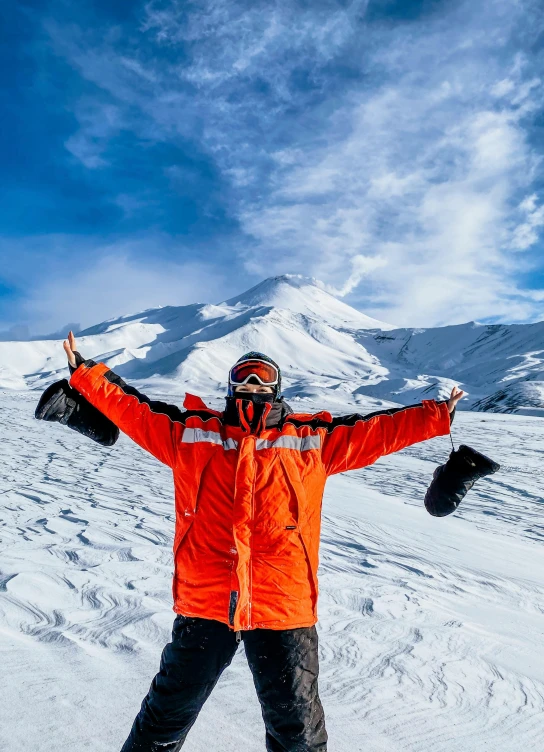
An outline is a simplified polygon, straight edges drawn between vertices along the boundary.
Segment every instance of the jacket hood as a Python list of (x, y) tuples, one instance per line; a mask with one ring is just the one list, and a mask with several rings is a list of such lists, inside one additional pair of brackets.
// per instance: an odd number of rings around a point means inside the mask
[(220, 416), (221, 412), (211, 408), (199, 397), (190, 393), (186, 393), (183, 404), (183, 406), (186, 410), (193, 411), (206, 411), (213, 415)]

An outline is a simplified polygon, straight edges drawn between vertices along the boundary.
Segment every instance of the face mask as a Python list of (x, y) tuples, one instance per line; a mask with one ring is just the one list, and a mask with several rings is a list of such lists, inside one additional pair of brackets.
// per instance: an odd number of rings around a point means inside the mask
[(246, 392), (235, 392), (233, 396), (234, 399), (240, 399), (249, 401), (257, 404), (272, 403), (275, 399), (275, 395), (272, 393)]

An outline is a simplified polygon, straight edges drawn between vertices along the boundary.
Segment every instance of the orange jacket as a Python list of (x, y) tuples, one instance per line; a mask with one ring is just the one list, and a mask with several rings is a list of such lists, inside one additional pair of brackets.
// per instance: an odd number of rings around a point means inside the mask
[(224, 414), (210, 409), (197, 397), (186, 395), (184, 411), (162, 402), (151, 401), (102, 364), (87, 360), (75, 370), (69, 383), (138, 444), (174, 470), (176, 523), (174, 543), (173, 610), (180, 614), (219, 620), (240, 631), (258, 628), (283, 629), (312, 626), (317, 620), (317, 577), (322, 495), (328, 475), (370, 465), (382, 456), (429, 438), (450, 433), (448, 406), (429, 399), (417, 405), (363, 416), (357, 414), (333, 419), (329, 413), (287, 415), (283, 425), (266, 429), (267, 404), (260, 425), (252, 432), (242, 409), (242, 400), (236, 401), (241, 417), (241, 426), (225, 425)]

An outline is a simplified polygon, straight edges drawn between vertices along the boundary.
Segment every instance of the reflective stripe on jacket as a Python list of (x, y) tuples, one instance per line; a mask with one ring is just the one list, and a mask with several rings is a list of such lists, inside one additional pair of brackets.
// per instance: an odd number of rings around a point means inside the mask
[(363, 416), (357, 414), (334, 418), (327, 411), (312, 415), (289, 413), (278, 427), (265, 428), (268, 404), (259, 426), (252, 431), (240, 399), (240, 426), (225, 425), (223, 413), (209, 409), (200, 398), (187, 394), (183, 411), (167, 403), (151, 400), (129, 385), (104, 364), (86, 360), (73, 374), (69, 383), (138, 444), (172, 469), (175, 488), (176, 524), (174, 542), (173, 609), (179, 614), (220, 620), (238, 631), (259, 628), (284, 629), (312, 626), (317, 620), (317, 577), (322, 495), (328, 475), (370, 465), (382, 456), (423, 440), (450, 433), (450, 421), (447, 405), (430, 399), (414, 406), (390, 410)]

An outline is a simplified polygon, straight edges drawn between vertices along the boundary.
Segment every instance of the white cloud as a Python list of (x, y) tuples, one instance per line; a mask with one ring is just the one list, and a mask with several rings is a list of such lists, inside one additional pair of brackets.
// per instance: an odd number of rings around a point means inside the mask
[(351, 274), (340, 288), (336, 288), (330, 285), (324, 284), (324, 289), (336, 296), (343, 297), (352, 292), (360, 283), (363, 278), (372, 272), (380, 268), (387, 266), (388, 262), (386, 258), (382, 257), (370, 257), (359, 254), (350, 259), (352, 269)]
[[(336, 285), (337, 290), (353, 291), (352, 280), (362, 283), (356, 301), (366, 312), (383, 319), (419, 326), (497, 316), (508, 320), (539, 317), (541, 310), (530, 291), (515, 288), (514, 278), (520, 267), (511, 257), (511, 249), (528, 250), (539, 240), (544, 213), (535, 203), (518, 205), (519, 197), (532, 191), (540, 168), (540, 157), (528, 143), (525, 116), (537, 105), (526, 98), (541, 91), (538, 79), (523, 80), (525, 68), (515, 58), (511, 68), (513, 87), (498, 87), (503, 100), (498, 108), (488, 95), (502, 70), (499, 61), (487, 58), (488, 49), (476, 50), (474, 59), (454, 55), (457, 38), (471, 35), (464, 24), (455, 29), (448, 25), (426, 30), (424, 39), (416, 34), (390, 43), (396, 49), (394, 66), (403, 67), (405, 72), (373, 92), (355, 92), (329, 122), (320, 146), (298, 152), (295, 159), (278, 161), (274, 191), (258, 206), (249, 201), (241, 217), (245, 229), (257, 242), (257, 252), (248, 251), (247, 266), (254, 273), (263, 273), (268, 266), (264, 248), (275, 248), (276, 270), (309, 268), (312, 274), (329, 280), (349, 277), (346, 286)], [(366, 274), (356, 275), (345, 270), (361, 255), (379, 260)], [(425, 71), (422, 64), (433, 50), (434, 67)]]
[[(71, 261), (32, 278), (17, 308), (17, 320), (31, 322), (32, 334), (45, 334), (58, 329), (61, 323), (77, 321), (83, 328), (113, 317), (165, 305), (180, 305), (218, 300), (237, 290), (221, 272), (203, 259), (173, 263), (154, 255), (154, 247), (166, 245), (162, 237), (93, 245), (73, 237), (56, 238), (56, 244), (79, 244), (79, 262)], [(48, 239), (44, 238), (41, 246), (47, 247)]]
[(109, 163), (103, 156), (103, 152), (107, 147), (110, 139), (119, 133), (123, 126), (121, 109), (113, 105), (102, 105), (98, 110), (92, 101), (84, 100), (78, 104), (75, 113), (80, 125), (79, 130), (68, 138), (65, 143), (66, 149), (89, 169), (97, 169), (105, 166)]
[[(106, 39), (102, 50), (56, 33), (57, 44), (86, 77), (107, 92), (123, 114), (105, 126), (104, 138), (93, 121), (80, 114), (81, 130), (70, 146), (89, 167), (101, 166), (103, 141), (120, 120), (146, 138), (162, 141), (191, 136), (211, 155), (232, 189), (227, 204), (246, 235), (237, 252), (249, 273), (259, 277), (289, 271), (317, 276), (372, 315), (400, 323), (425, 325), (497, 316), (507, 319), (532, 318), (540, 314), (538, 294), (515, 287), (519, 269), (530, 270), (529, 254), (539, 240), (544, 220), (535, 185), (542, 172), (540, 156), (527, 138), (531, 117), (542, 105), (543, 88), (530, 55), (531, 41), (539, 32), (532, 0), (489, 0), (456, 4), (410, 25), (363, 26), (366, 2), (298, 4), (285, 0), (249, 5), (233, 0), (203, 0), (194, 6), (172, 1), (148, 3), (141, 31), (159, 47), (156, 58), (140, 61), (137, 49), (119, 51), (118, 40)], [(339, 61), (350, 69), (352, 78), (334, 79), (334, 63)], [(310, 78), (307, 89), (292, 82), (302, 70)], [(176, 61), (176, 48), (183, 48), (183, 62)], [(160, 58), (160, 47), (169, 50), (168, 60)]]
[(540, 235), (540, 228), (544, 227), (544, 205), (538, 203), (538, 199), (537, 194), (532, 194), (524, 199), (519, 206), (520, 212), (525, 216), (525, 220), (516, 226), (513, 232), (511, 247), (515, 250), (523, 252), (538, 242)]

